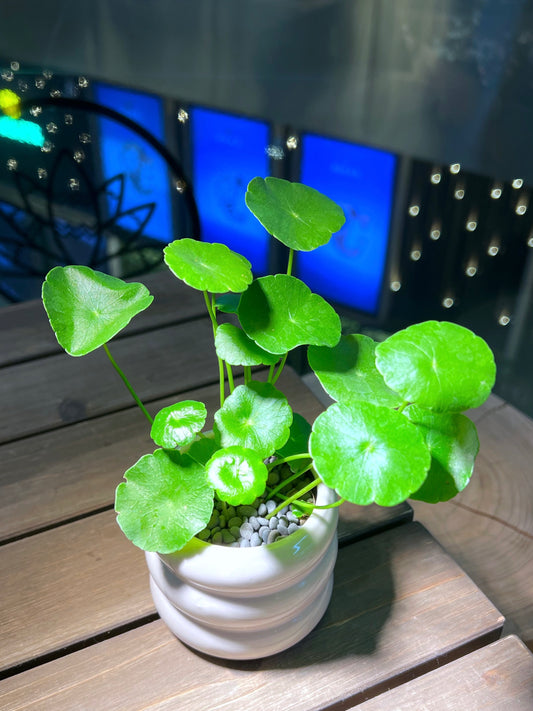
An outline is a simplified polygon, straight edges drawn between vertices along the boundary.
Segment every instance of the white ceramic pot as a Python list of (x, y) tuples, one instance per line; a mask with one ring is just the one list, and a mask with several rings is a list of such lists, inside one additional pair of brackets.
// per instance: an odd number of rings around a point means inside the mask
[[(229, 659), (249, 659), (265, 657), (288, 648), (306, 636), (321, 619), (330, 600), (337, 549), (337, 532), (338, 508), (316, 509), (298, 531), (271, 544), (250, 548), (235, 548), (211, 544), (195, 539), (179, 552), (172, 554), (146, 553), (150, 575), (151, 592), (158, 613), (173, 633), (186, 644), (206, 654)], [(317, 494), (317, 505), (331, 504), (336, 500), (336, 494), (321, 484)]]

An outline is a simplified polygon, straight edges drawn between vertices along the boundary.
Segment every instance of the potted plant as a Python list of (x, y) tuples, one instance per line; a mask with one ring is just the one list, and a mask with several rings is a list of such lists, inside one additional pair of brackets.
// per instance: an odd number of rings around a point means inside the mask
[[(487, 344), (469, 330), (454, 323), (431, 321), (411, 326), (378, 343), (363, 334), (341, 334), (341, 321), (333, 307), (291, 274), (294, 252), (313, 250), (326, 243), (345, 221), (341, 208), (309, 186), (274, 178), (253, 178), (245, 196), (247, 206), (270, 234), (289, 248), (287, 272), (254, 279), (248, 260), (222, 245), (179, 238), (164, 249), (164, 261), (176, 277), (203, 293), (211, 322), (219, 368), (220, 400), (212, 432), (204, 432), (207, 413), (204, 403), (189, 400), (164, 408), (152, 418), (108, 349), (108, 341), (153, 300), (143, 284), (126, 282), (81, 266), (54, 267), (43, 284), (43, 303), (60, 345), (76, 357), (102, 346), (149, 422), (156, 448), (128, 469), (116, 492), (117, 522), (127, 537), (146, 552), (154, 601), (159, 613), (176, 635), (195, 649), (226, 658), (254, 658), (278, 652), (299, 640), (315, 626), (329, 602), (336, 551), (337, 506), (345, 500), (360, 505), (393, 506), (411, 497), (434, 503), (451, 498), (469, 482), (479, 446), (475, 425), (462, 411), (482, 405), (496, 380), (494, 358)], [(306, 345), (309, 364), (334, 402), (310, 424), (295, 412), (276, 384), (291, 350)], [(242, 383), (236, 385), (233, 368), (242, 367)], [(233, 314), (233, 321), (220, 323), (220, 313)]]

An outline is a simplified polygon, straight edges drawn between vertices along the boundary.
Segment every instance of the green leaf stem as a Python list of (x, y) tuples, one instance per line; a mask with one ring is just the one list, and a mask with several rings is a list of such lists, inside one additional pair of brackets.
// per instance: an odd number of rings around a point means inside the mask
[(54, 267), (47, 275), (42, 288), (42, 298), (45, 309), (59, 344), (72, 356), (83, 356), (105, 344), (127, 325), (133, 317), (148, 307), (154, 299), (145, 286), (139, 283), (130, 283), (84, 266), (73, 265), (64, 267)]

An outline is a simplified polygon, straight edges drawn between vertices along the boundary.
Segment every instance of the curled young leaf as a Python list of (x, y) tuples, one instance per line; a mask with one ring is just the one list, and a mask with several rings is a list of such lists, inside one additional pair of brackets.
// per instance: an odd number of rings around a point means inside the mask
[(392, 506), (402, 502), (421, 486), (427, 475), (431, 459), (429, 451), (419, 430), (401, 414), (395, 410), (361, 401), (348, 405), (336, 403), (316, 418), (310, 440), (310, 449), (316, 472), (325, 484), (336, 490), (341, 497), (355, 504), (366, 505), (374, 502), (383, 506)]
[(263, 459), (273, 454), (276, 449), (284, 445), (289, 436), (292, 419), (292, 411), (285, 396), (271, 384), (253, 381), (249, 384), (237, 386), (215, 415), (214, 429), (216, 438), (224, 448), (234, 445), (238, 445), (256, 451)]
[(197, 401), (187, 400), (164, 408), (158, 412), (153, 422), (151, 430), (151, 437), (158, 446), (170, 449), (187, 445), (194, 441), (196, 434), (201, 431), (207, 418), (207, 411), (204, 404)]
[(212, 456), (206, 466), (208, 480), (215, 489), (219, 498), (233, 506), (244, 504), (251, 504), (256, 498), (262, 494), (265, 488), (268, 475), (268, 470), (262, 459), (255, 451), (238, 446), (231, 446), (219, 450)]
[(335, 346), (341, 334), (340, 318), (332, 307), (320, 296), (311, 292), (307, 285), (298, 279), (289, 275), (277, 274), (256, 279), (242, 295), (238, 312), (240, 322), (246, 334), (265, 350), (271, 353), (281, 355), (300, 345)]
[(439, 412), (458, 412), (481, 405), (488, 397), (495, 382), (496, 368), (493, 354), (485, 341), (468, 329), (456, 324), (447, 322), (429, 321), (413, 325), (392, 335), (376, 347), (376, 365), (390, 388), (401, 395), (405, 401)]
[(295, 250), (310, 251), (328, 242), (333, 234), (343, 226), (345, 219), (342, 209), (328, 197), (308, 186), (274, 177), (256, 177), (249, 183), (245, 199), (246, 205), (268, 232), (288, 247)]
[(213, 489), (207, 480), (204, 468), (188, 455), (173, 451), (159, 449), (152, 454), (145, 455), (124, 474), (126, 481), (118, 485), (116, 492), (115, 505), (118, 524), (124, 533), (132, 542), (143, 550), (164, 553), (171, 553), (179, 550), (208, 524), (213, 508)]
[(42, 288), (42, 298), (44, 306), (59, 344), (72, 356), (82, 356), (105, 344), (128, 324), (133, 317), (148, 307), (154, 299), (145, 286), (139, 283), (130, 283), (84, 266), (71, 265), (54, 267), (47, 275)]
[(437, 413), (414, 406), (410, 406), (403, 413), (413, 424), (417, 425), (424, 438), (432, 457), (431, 466), (427, 477), (422, 486), (409, 497), (431, 503), (449, 500), (466, 487), (473, 473), (475, 459), (479, 450), (479, 441), (475, 424), (465, 415), (458, 413)]
[(377, 369), (375, 363), (375, 353), (376, 343), (370, 338), (361, 334), (343, 335), (338, 344), (331, 348), (310, 346), (308, 350), (308, 359), (311, 367), (317, 376), (324, 390), (336, 401), (349, 403), (354, 400), (363, 400), (390, 407), (398, 407), (403, 401), (401, 397), (386, 385), (382, 375)]
[(245, 257), (231, 250), (225, 244), (201, 242), (187, 237), (173, 242), (166, 246), (164, 250), (164, 260), (171, 271), (188, 285), (198, 290), (214, 293), (237, 292), (243, 292), (252, 281), (251, 265)]

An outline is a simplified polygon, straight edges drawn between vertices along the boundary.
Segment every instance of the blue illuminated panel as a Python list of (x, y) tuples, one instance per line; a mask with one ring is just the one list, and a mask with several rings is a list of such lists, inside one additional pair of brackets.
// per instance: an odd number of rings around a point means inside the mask
[[(173, 239), (169, 175), (165, 160), (138, 134), (112, 119), (99, 118), (102, 170), (104, 181), (123, 173), (125, 177), (125, 186), (121, 213), (133, 211), (118, 218), (116, 223), (125, 229), (135, 231), (147, 214), (146, 209), (134, 210), (148, 203), (155, 203), (155, 210), (143, 230), (144, 235), (167, 243)], [(95, 101), (115, 110), (139, 124), (164, 143), (164, 120), (162, 100), (153, 96), (120, 88), (95, 84)], [(111, 217), (117, 210), (117, 200), (108, 198), (108, 208)]]
[(314, 291), (333, 301), (373, 315), (378, 311), (388, 245), (396, 159), (394, 155), (380, 150), (317, 136), (305, 135), (302, 140), (302, 152), (301, 181), (325, 194), (342, 207), (346, 217), (346, 224), (327, 244), (313, 252), (298, 252), (296, 274)]
[(192, 110), (194, 190), (201, 222), (202, 239), (209, 242), (219, 242), (244, 255), (251, 263), (255, 274), (265, 274), (268, 269), (268, 234), (244, 204), (246, 188), (251, 179), (256, 176), (267, 177), (269, 166), (266, 151), (268, 143), (268, 125), (263, 122), (196, 107)]

